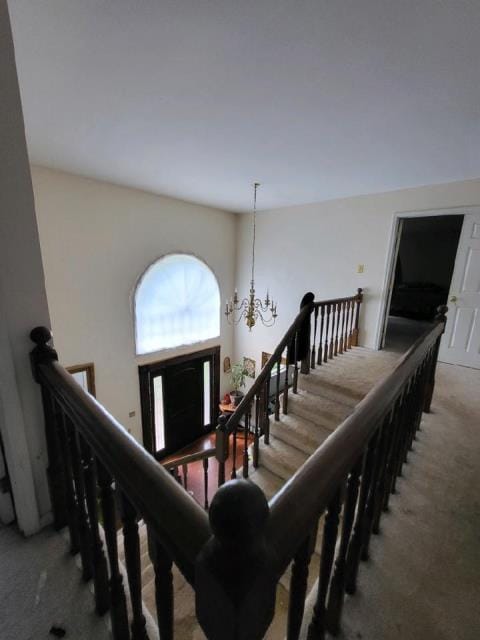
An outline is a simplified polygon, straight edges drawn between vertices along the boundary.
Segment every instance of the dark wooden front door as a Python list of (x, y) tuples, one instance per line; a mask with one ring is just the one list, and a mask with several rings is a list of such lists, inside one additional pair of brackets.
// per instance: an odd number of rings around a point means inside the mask
[(184, 363), (167, 367), (163, 375), (164, 420), (165, 430), (166, 450), (170, 452), (180, 449), (205, 433), (203, 412), (204, 402), (204, 369), (202, 359), (195, 359)]
[(215, 347), (203, 351), (145, 365), (139, 367), (143, 438), (146, 449), (160, 459), (186, 446), (198, 438), (212, 430), (216, 425), (218, 414), (219, 384), (219, 365), (220, 347)]

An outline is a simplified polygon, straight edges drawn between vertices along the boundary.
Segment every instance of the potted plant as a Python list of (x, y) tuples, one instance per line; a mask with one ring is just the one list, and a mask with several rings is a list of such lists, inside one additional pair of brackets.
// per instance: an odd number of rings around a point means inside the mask
[(233, 390), (230, 394), (231, 399), (233, 406), (238, 406), (241, 400), (244, 395), (240, 389), (245, 386), (245, 377), (247, 373), (245, 369), (243, 364), (237, 363), (232, 366), (231, 371), (231, 382)]

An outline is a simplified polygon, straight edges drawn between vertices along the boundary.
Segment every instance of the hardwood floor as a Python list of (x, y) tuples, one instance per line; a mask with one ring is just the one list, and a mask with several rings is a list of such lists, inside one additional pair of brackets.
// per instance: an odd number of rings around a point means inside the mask
[[(187, 490), (194, 497), (197, 502), (203, 506), (204, 502), (204, 481), (203, 462), (199, 460), (188, 465)], [(195, 442), (163, 460), (162, 464), (175, 461), (181, 456), (191, 455), (215, 446), (215, 434), (211, 433), (195, 441)], [(209, 463), (208, 500), (209, 504), (218, 487), (218, 463), (214, 456), (208, 459)], [(244, 447), (244, 440), (243, 436), (237, 435), (237, 450), (235, 460), (235, 464), (237, 471), (237, 477), (241, 477), (242, 458)], [(226, 478), (230, 480), (233, 464), (233, 458), (231, 455), (226, 464)], [(251, 435), (247, 440), (248, 447), (254, 441)], [(233, 435), (230, 438), (230, 450), (232, 450), (233, 442)], [(181, 468), (179, 468), (180, 475), (183, 481)]]

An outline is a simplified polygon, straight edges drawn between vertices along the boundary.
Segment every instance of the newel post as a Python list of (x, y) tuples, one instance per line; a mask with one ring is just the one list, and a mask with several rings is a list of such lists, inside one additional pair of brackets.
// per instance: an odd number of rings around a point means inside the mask
[(196, 565), (195, 582), (197, 618), (208, 640), (259, 640), (263, 638), (273, 618), (275, 608), (276, 580), (265, 540), (265, 532), (269, 514), (269, 507), (263, 492), (250, 481), (242, 479), (229, 481), (215, 493), (209, 512), (212, 536), (198, 556)]
[(352, 342), (352, 346), (358, 346), (359, 328), (359, 320), (361, 303), (363, 302), (363, 291), (362, 287), (357, 289), (357, 294), (355, 297), (356, 306), (355, 311), (355, 318), (353, 331)]
[(33, 377), (38, 384), (40, 384), (44, 417), (48, 459), (47, 476), (54, 520), (54, 527), (58, 530), (67, 525), (67, 504), (65, 490), (65, 474), (60, 444), (58, 437), (57, 417), (54, 402), (50, 393), (41, 382), (39, 369), (40, 365), (50, 363), (58, 360), (58, 355), (54, 348), (49, 344), (52, 339), (52, 332), (47, 327), (36, 327), (30, 332), (30, 337), (35, 346), (30, 354)]
[[(423, 410), (426, 414), (430, 412), (431, 405), (435, 384), (435, 379), (436, 369), (441, 338), (440, 334), (435, 344), (425, 387), (425, 393)], [(435, 323), (443, 323), (443, 327), (442, 336), (445, 329), (445, 325), (447, 320), (446, 315), (448, 307), (444, 305), (437, 307), (437, 313), (435, 317)]]
[(310, 371), (311, 353), (311, 314), (314, 308), (313, 302), (315, 297), (312, 292), (309, 292), (304, 295), (300, 304), (300, 311), (306, 306), (311, 307), (311, 311), (305, 318), (298, 332), (297, 356), (301, 361), (300, 372), (307, 375)]

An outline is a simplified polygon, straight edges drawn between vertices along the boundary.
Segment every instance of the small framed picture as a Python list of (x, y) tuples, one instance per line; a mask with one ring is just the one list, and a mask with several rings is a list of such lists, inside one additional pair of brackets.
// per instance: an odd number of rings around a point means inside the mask
[(224, 358), (223, 365), (223, 369), (224, 373), (229, 373), (231, 370), (231, 363), (230, 356), (229, 358), (228, 356)]
[(247, 375), (252, 378), (255, 378), (255, 372), (256, 364), (255, 360), (250, 358), (244, 357), (243, 364)]

